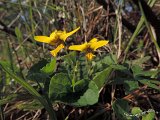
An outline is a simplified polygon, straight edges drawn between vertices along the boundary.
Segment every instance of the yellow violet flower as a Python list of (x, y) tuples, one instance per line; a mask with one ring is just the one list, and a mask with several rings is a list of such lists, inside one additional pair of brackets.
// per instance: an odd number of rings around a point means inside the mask
[(92, 60), (95, 55), (92, 53), (97, 50), (95, 49), (97, 49), (107, 44), (108, 44), (109, 41), (105, 40), (100, 40), (99, 42), (97, 38), (94, 38), (90, 40), (91, 41), (87, 43), (87, 42), (81, 45), (73, 45), (69, 47), (69, 50), (73, 50), (85, 52), (86, 53), (86, 57), (88, 60)]
[(47, 43), (56, 47), (54, 50), (50, 51), (53, 56), (57, 56), (57, 54), (63, 47), (64, 49), (64, 43), (68, 37), (75, 33), (76, 32), (81, 28), (80, 27), (76, 28), (76, 29), (72, 31), (67, 33), (66, 31), (58, 31), (56, 30), (51, 33), (49, 37), (47, 36), (35, 36), (34, 39), (39, 42), (42, 42)]

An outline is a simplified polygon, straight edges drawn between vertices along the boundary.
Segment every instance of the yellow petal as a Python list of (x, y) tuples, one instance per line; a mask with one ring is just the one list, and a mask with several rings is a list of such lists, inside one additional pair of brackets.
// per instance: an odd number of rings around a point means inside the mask
[(107, 44), (109, 41), (105, 40), (102, 40), (97, 42), (91, 43), (90, 48), (94, 50), (95, 52), (96, 49), (101, 47)]
[(63, 41), (64, 39), (64, 41), (70, 36), (76, 32), (81, 28), (79, 27), (74, 30), (70, 32), (67, 33), (63, 32), (65, 33), (60, 36)]
[(55, 38), (56, 36), (57, 30), (56, 30), (54, 31), (50, 34), (51, 39), (52, 38)]
[(49, 43), (53, 40), (52, 39), (51, 37), (43, 36), (34, 36), (34, 39), (39, 42)]
[(86, 57), (88, 60), (92, 60), (95, 55), (91, 53), (87, 53), (86, 56)]
[(54, 57), (58, 55), (57, 54), (63, 47), (64, 49), (64, 45), (62, 44), (60, 44), (57, 48), (49, 52), (51, 52), (51, 53)]
[(87, 43), (85, 43), (81, 45), (73, 45), (69, 47), (69, 51), (70, 50), (83, 51), (87, 48)]
[(97, 42), (98, 39), (96, 38), (94, 38), (90, 40), (89, 43)]

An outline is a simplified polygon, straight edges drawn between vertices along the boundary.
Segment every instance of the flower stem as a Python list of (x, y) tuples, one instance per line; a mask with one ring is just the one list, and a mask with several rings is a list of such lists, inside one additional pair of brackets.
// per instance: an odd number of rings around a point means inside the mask
[(91, 67), (92, 69), (91, 65), (92, 67), (92, 62), (90, 60), (86, 60), (86, 62), (88, 73), (88, 78), (92, 77), (91, 76)]
[(75, 85), (76, 81), (75, 81), (77, 70), (78, 65), (78, 61), (77, 61), (75, 66), (73, 72), (72, 84), (73, 92), (75, 92), (75, 87), (74, 89)]

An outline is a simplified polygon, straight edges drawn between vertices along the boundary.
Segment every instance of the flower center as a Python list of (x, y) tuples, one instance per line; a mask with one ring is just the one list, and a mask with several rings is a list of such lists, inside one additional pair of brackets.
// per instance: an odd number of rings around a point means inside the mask
[(64, 44), (64, 41), (60, 39), (61, 38), (57, 35), (51, 42), (50, 44), (54, 45), (56, 47), (60, 45), (60, 44)]
[(87, 45), (86, 50), (85, 48), (86, 53), (93, 53), (93, 49), (91, 49), (90, 45)]

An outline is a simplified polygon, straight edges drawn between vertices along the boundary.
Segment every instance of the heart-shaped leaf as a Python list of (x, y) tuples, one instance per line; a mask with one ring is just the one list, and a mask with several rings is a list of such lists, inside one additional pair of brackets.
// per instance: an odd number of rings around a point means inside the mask
[(130, 115), (129, 114), (129, 106), (127, 101), (122, 99), (118, 99), (115, 101), (114, 102), (112, 106), (113, 109), (117, 116), (120, 120), (126, 120), (131, 119)]
[(55, 75), (54, 75), (51, 80), (50, 82), (49, 89), (49, 96), (51, 100), (56, 101), (54, 100), (59, 100), (63, 101), (63, 98), (67, 96), (66, 95), (70, 92), (71, 92), (71, 83), (69, 78), (67, 74), (63, 73), (59, 73)]
[(112, 68), (110, 67), (108, 67), (102, 71), (98, 73), (97, 74), (93, 79), (93, 80), (98, 87), (99, 91), (100, 90), (102, 86), (103, 86), (110, 74), (112, 70)]
[(47, 63), (46, 66), (43, 67), (40, 71), (48, 75), (54, 74), (53, 73), (56, 67), (56, 59), (54, 58), (50, 61), (52, 62)]
[(88, 84), (88, 88), (80, 98), (81, 99), (76, 100), (78, 101), (73, 104), (74, 105), (79, 106), (83, 106), (92, 105), (98, 102), (99, 94), (99, 90), (97, 86), (94, 81), (90, 81), (89, 86)]

